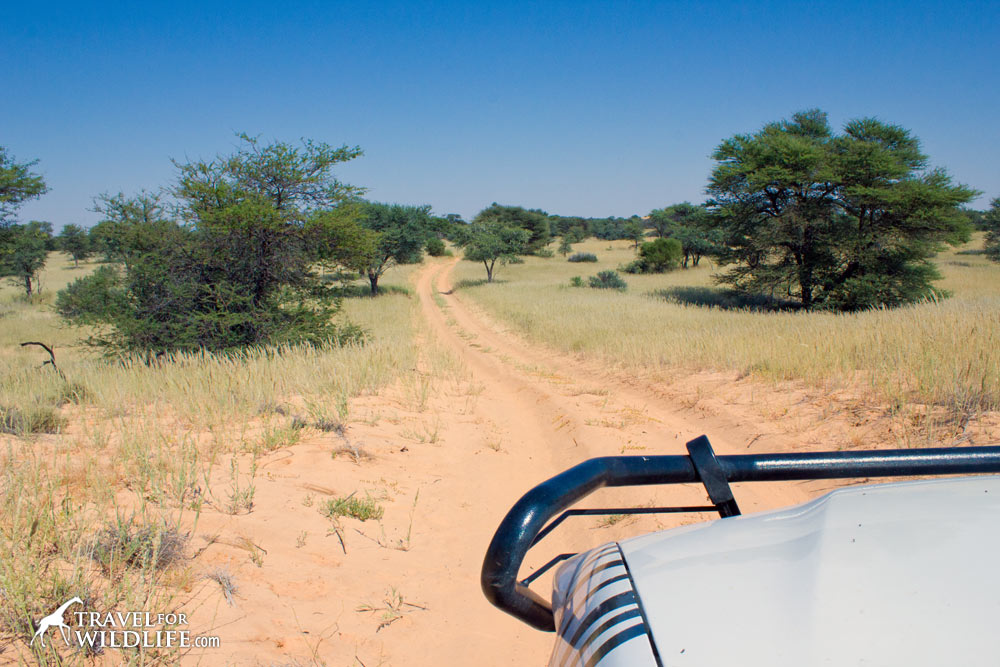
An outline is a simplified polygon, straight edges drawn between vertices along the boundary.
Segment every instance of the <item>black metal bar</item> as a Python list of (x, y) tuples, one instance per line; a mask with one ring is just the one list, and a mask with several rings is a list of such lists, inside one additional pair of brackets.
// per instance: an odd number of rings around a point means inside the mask
[[(690, 457), (682, 455), (605, 457), (587, 460), (540, 484), (523, 496), (501, 522), (487, 550), (482, 569), (481, 582), (484, 593), (492, 604), (537, 628), (550, 631), (554, 629), (550, 603), (516, 580), (525, 555), (537, 536), (551, 519), (597, 489), (609, 487), (699, 482), (698, 472)], [(718, 456), (717, 460), (727, 482), (735, 482), (985, 473), (1000, 473), (1000, 447), (966, 447), (913, 450), (895, 450)]]
[(713, 512), (718, 511), (718, 506), (689, 506), (641, 508), (617, 508), (571, 509), (564, 512), (542, 529), (534, 539), (530, 546), (534, 546), (570, 516), (593, 515), (612, 515), (619, 514), (632, 515), (651, 514), (684, 513)]
[(535, 580), (541, 576), (547, 571), (557, 564), (576, 555), (575, 551), (574, 553), (564, 553), (556, 556), (530, 575), (518, 583), (524, 586), (528, 586)]
[(737, 516), (741, 514), (723, 470), (707, 437), (702, 435), (686, 444), (689, 455), (708, 494), (722, 518)]

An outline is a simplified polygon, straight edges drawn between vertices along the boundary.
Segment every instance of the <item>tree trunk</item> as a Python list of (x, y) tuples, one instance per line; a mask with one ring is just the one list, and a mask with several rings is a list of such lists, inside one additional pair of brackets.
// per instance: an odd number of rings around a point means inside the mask
[(368, 276), (370, 283), (370, 295), (373, 297), (377, 296), (378, 292), (378, 285), (379, 275), (369, 271)]
[(813, 281), (812, 269), (804, 264), (800, 264), (799, 269), (799, 278), (801, 302), (804, 309), (809, 310), (813, 303), (813, 292), (814, 288)]
[(32, 295), (32, 280), (30, 275), (24, 275), (24, 285), (26, 290), (26, 294), (29, 299)]
[(487, 273), (487, 282), (492, 284), (493, 278), (493, 272), (495, 261), (489, 263), (484, 259), (484, 265), (486, 269)]

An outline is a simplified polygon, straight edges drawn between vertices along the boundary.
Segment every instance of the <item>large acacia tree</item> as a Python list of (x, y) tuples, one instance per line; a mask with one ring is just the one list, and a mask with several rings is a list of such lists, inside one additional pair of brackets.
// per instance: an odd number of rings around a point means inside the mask
[(959, 207), (972, 200), (977, 193), (964, 185), (954, 184), (943, 170), (927, 168), (927, 157), (920, 150), (919, 141), (906, 129), (869, 118), (850, 121), (839, 135), (832, 132), (825, 113), (815, 109), (795, 114), (790, 120), (768, 124), (757, 133), (727, 138), (712, 155), (717, 162), (709, 181), (710, 206), (724, 238), (719, 260), (732, 267), (720, 280), (750, 292), (783, 293), (798, 299), (804, 308), (819, 307), (852, 310), (878, 305), (899, 305), (935, 294), (932, 282), (940, 276), (929, 259), (946, 243), (957, 244), (969, 239), (969, 226)]

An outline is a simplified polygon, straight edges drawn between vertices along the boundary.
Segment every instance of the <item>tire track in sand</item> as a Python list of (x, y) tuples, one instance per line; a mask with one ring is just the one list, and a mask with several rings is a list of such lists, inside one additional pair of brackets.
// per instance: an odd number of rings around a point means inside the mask
[[(438, 492), (467, 504), (460, 535), (440, 535), (440, 544), (448, 553), (463, 553), (461, 572), (443, 597), (465, 599), (443, 613), (461, 615), (471, 633), (450, 640), (463, 642), (459, 652), (443, 651), (458, 660), (459, 654), (483, 664), (541, 663), (551, 646), (552, 636), (534, 631), (486, 605), (478, 587), (478, 569), (490, 537), (509, 507), (532, 486), (586, 459), (604, 455), (686, 453), (684, 442), (706, 432), (719, 453), (746, 453), (745, 444), (756, 435), (739, 416), (704, 415), (672, 405), (652, 388), (622, 374), (532, 345), (491, 323), (488, 317), (452, 288), (452, 271), (458, 260), (429, 263), (415, 278), (422, 316), (439, 342), (459, 357), (482, 390), (459, 438), (465, 440)], [(529, 554), (522, 576), (557, 553), (584, 550), (606, 542), (670, 526), (704, 520), (705, 516), (634, 517), (615, 523), (578, 518), (563, 525)], [(583, 506), (643, 505), (676, 503), (699, 504), (707, 500), (703, 489), (695, 484), (664, 488), (604, 489), (584, 501)], [(735, 492), (743, 510), (766, 509), (806, 500), (811, 494), (802, 485), (753, 485)], [(549, 577), (544, 577), (533, 586), (546, 595)], [(795, 443), (780, 443), (775, 449), (792, 449)]]

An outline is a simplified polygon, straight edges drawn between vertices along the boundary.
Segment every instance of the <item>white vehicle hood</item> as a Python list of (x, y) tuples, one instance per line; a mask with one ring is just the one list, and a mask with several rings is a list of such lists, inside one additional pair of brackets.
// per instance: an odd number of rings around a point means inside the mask
[(804, 505), (773, 512), (724, 519), (646, 535), (619, 543), (662, 665), (714, 666), (755, 665), (1000, 665), (1000, 476), (989, 476), (856, 487), (836, 491)]

